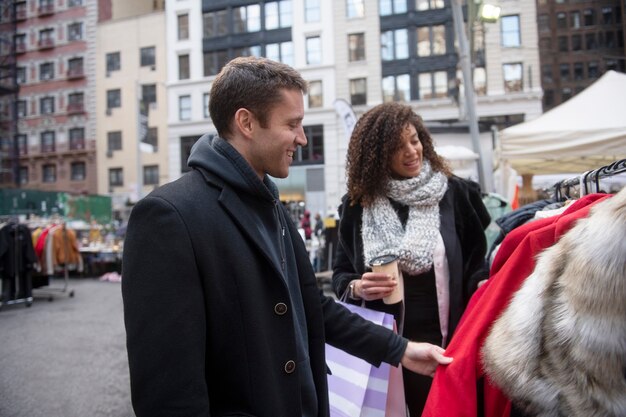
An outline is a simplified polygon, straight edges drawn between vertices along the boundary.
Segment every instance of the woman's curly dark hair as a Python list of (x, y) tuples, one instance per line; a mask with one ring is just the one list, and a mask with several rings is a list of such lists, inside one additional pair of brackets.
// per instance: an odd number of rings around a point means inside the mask
[(352, 133), (348, 148), (346, 168), (348, 194), (353, 205), (358, 202), (364, 206), (371, 204), (377, 197), (386, 194), (388, 181), (391, 177), (390, 165), (394, 154), (401, 145), (400, 141), (403, 130), (408, 123), (414, 125), (423, 148), (423, 158), (429, 161), (434, 172), (441, 172), (450, 177), (452, 173), (446, 161), (435, 152), (433, 141), (420, 116), (417, 115), (409, 105), (393, 102), (381, 104), (369, 110), (358, 120)]

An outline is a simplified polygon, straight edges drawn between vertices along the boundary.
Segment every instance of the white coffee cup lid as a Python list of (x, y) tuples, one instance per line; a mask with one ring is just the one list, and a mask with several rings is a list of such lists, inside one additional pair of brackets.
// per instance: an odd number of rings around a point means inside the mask
[(398, 255), (389, 254), (385, 254), (387, 255), (382, 255), (374, 258), (372, 259), (368, 262), (369, 266), (380, 266), (388, 264), (398, 259)]

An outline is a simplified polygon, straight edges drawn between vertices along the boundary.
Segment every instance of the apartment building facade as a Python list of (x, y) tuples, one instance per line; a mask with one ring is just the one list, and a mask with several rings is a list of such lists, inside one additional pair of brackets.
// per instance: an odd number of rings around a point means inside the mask
[[(450, 4), (443, 0), (287, 0), (230, 2), (221, 0), (170, 0), (166, 2), (168, 57), (168, 96), (170, 109), (168, 131), (170, 179), (175, 179), (187, 170), (186, 161), (190, 147), (203, 133), (216, 134), (208, 114), (209, 89), (213, 78), (228, 60), (241, 55), (264, 56), (293, 65), (311, 85), (306, 97), (304, 126), (309, 142), (296, 157), (288, 179), (276, 179), (282, 198), (297, 213), (304, 203), (309, 210), (325, 214), (335, 210), (345, 189), (345, 158), (348, 141), (343, 122), (335, 110), (336, 99), (350, 104), (357, 117), (371, 107), (389, 99), (410, 103), (432, 128), (438, 145), (459, 144), (471, 148), (467, 124), (464, 129), (445, 127), (462, 123), (465, 116), (463, 93)], [(483, 31), (476, 35), (474, 83), (478, 94), (477, 111), (481, 124), (500, 127), (537, 117), (542, 111), (534, 1), (503, 0), (504, 22), (477, 25)], [(480, 135), (484, 148), (492, 149), (491, 132)], [(189, 29), (181, 38), (181, 25)]]
[(92, 113), (95, 82), (89, 67), (95, 55), (95, 34), (97, 19), (97, 3), (81, 0), (27, 0), (14, 2), (17, 27), (14, 37), (14, 45), (16, 56), (16, 75), (19, 91), (16, 105), (18, 164), (16, 184), (21, 187), (49, 191), (67, 191), (86, 194), (95, 194), (97, 187), (95, 164), (95, 118)]
[(626, 21), (624, 17), (624, 0), (589, 0), (585, 1), (539, 0), (537, 8), (537, 23), (538, 27), (541, 67), (541, 80), (544, 92), (543, 109), (546, 111), (566, 101), (591, 84), (609, 69), (626, 73), (626, 51), (625, 47)]
[(115, 1), (111, 18), (98, 24), (97, 43), (98, 52), (95, 62), (95, 76), (97, 83), (95, 110), (97, 117), (97, 159), (98, 193), (111, 196), (114, 213), (117, 218), (125, 219), (134, 203), (153, 189), (168, 181), (167, 134), (166, 72), (165, 17), (163, 9), (130, 11), (116, 16)]

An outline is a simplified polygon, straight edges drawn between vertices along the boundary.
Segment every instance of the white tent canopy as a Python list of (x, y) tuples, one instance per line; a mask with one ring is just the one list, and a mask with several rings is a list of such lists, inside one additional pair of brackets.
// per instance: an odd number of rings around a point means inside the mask
[(552, 109), (536, 119), (505, 129), (499, 133), (500, 150), (499, 158), (502, 165), (511, 167), (521, 174), (552, 174), (578, 172), (580, 173), (607, 165), (612, 162), (626, 157), (626, 74), (608, 70), (600, 79), (566, 102)]

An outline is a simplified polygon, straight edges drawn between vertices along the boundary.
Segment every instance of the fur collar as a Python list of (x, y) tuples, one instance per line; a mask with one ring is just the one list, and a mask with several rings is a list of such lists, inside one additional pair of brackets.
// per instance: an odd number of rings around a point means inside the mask
[(626, 188), (619, 193), (592, 208), (589, 217), (582, 219), (553, 246), (540, 253), (535, 269), (514, 296), (509, 306), (495, 322), (483, 348), (483, 361), (487, 375), (504, 391), (515, 404), (531, 415), (544, 416), (626, 416), (626, 381), (624, 373), (626, 366)]

